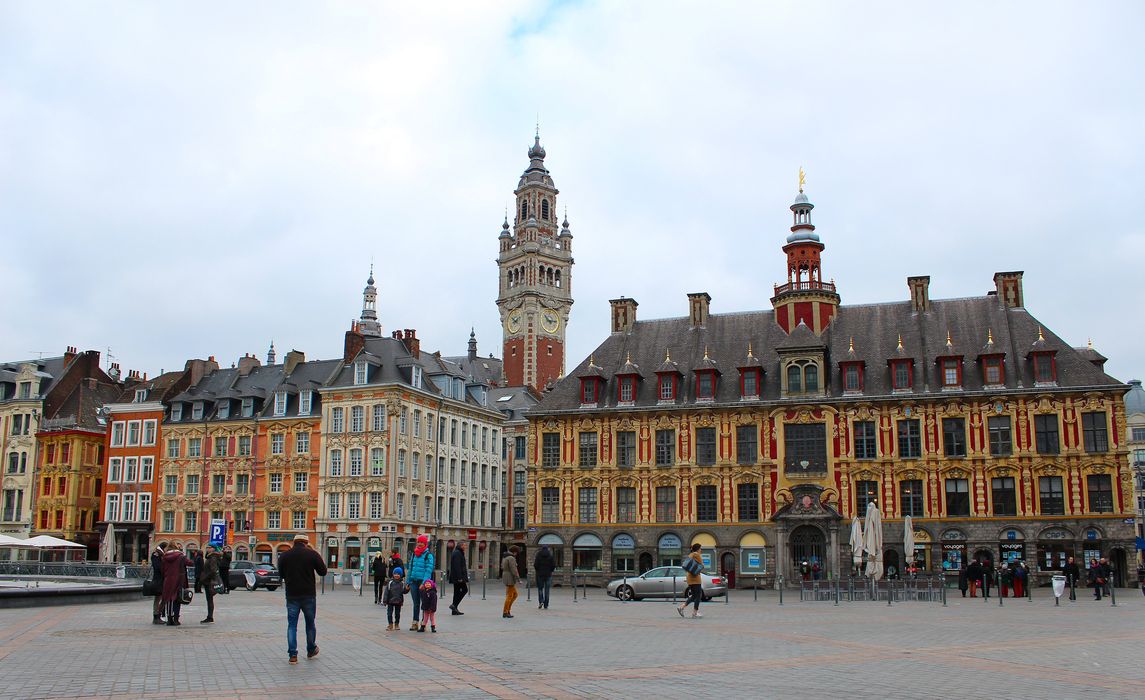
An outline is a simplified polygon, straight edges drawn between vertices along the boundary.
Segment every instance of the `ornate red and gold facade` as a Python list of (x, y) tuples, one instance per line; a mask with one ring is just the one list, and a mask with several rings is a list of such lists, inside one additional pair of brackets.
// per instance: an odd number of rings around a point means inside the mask
[[(1020, 272), (997, 273), (994, 292), (979, 298), (930, 300), (927, 277), (909, 278), (910, 301), (841, 307), (835, 284), (821, 279), (821, 244), (810, 220), (811, 203), (801, 192), (792, 208), (795, 220), (787, 241), (788, 283), (776, 286), (771, 311), (711, 315), (708, 294), (690, 294), (688, 317), (636, 322), (635, 300), (612, 301), (612, 334), (530, 413), (529, 502), (530, 543), (554, 546), (564, 566), (605, 578), (675, 563), (691, 544), (700, 543), (712, 569), (735, 577), (792, 577), (801, 561), (813, 561), (829, 574), (851, 572), (850, 526), (874, 502), (883, 515), (884, 567), (893, 574), (913, 560), (930, 570), (954, 572), (971, 558), (1025, 562), (1037, 571), (1057, 570), (1068, 556), (1106, 556), (1123, 573), (1133, 551), (1132, 486), (1125, 436), (1124, 385), (1102, 371), (1103, 358), (1089, 348), (1074, 348), (1044, 328), (1024, 307)], [(905, 551), (905, 516), (913, 519), (913, 551)]]

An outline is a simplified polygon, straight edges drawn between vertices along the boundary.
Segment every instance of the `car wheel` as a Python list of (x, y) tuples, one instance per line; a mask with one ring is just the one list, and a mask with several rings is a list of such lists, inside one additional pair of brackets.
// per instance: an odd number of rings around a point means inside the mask
[(268, 586), (267, 585), (266, 590), (270, 591), (274, 591), (276, 590), (278, 586)]
[(622, 601), (630, 601), (636, 599), (633, 588), (628, 585), (621, 585), (616, 592), (616, 597)]

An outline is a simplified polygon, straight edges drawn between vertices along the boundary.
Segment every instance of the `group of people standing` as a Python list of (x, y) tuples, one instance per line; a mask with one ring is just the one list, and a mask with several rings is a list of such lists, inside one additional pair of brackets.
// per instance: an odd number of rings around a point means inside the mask
[[(230, 593), (229, 575), (231, 552), (222, 552), (216, 547), (208, 545), (205, 552), (196, 551), (193, 556), (188, 556), (180, 543), (169, 544), (165, 541), (160, 541), (150, 555), (151, 583), (154, 595), (152, 624), (181, 625), (182, 606), (190, 601), (192, 592), (205, 594), (207, 602), (207, 614), (200, 624), (214, 624), (215, 595)], [(194, 570), (194, 587), (192, 590), (187, 571), (188, 567)]]
[[(435, 559), (428, 547), (428, 535), (420, 535), (407, 568), (397, 547), (393, 547), (387, 559), (379, 552), (371, 565), (371, 571), (374, 577), (374, 603), (386, 606), (387, 631), (396, 631), (400, 629), (400, 617), (406, 594), (410, 595), (412, 611), (411, 631), (425, 632), (428, 626), (431, 632), (436, 633), (436, 617), (438, 594), (436, 583), (434, 579)], [(454, 603), (449, 607), (454, 614), (462, 614), (456, 608), (464, 594), (464, 588), (459, 594), (455, 584)], [(464, 554), (457, 547), (453, 555), (461, 557), (461, 566), (464, 567)]]
[(969, 590), (970, 598), (976, 598), (978, 591), (982, 592), (984, 598), (989, 598), (991, 589), (997, 586), (1002, 597), (1018, 597), (1024, 597), (1028, 588), (1029, 578), (1029, 570), (1023, 561), (1000, 563), (996, 568), (991, 561), (975, 559), (967, 566), (960, 569), (959, 576), (959, 588), (964, 598)]

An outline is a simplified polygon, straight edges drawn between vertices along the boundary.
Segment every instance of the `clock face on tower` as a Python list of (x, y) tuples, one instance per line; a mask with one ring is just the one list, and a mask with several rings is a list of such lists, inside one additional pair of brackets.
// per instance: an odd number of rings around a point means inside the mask
[(541, 325), (544, 331), (551, 333), (556, 333), (560, 326), (560, 317), (558, 313), (550, 309), (543, 309), (541, 315)]
[(520, 331), (521, 327), (522, 312), (519, 309), (509, 312), (506, 318), (505, 325), (506, 330), (510, 333), (516, 333)]

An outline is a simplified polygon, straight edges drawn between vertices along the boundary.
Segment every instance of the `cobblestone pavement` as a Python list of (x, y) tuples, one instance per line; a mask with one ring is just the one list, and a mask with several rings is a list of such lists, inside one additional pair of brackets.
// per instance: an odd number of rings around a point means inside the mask
[(199, 625), (205, 605), (197, 598), (178, 628), (150, 625), (150, 601), (0, 611), (0, 696), (7, 698), (351, 698), (363, 697), (562, 698), (789, 697), (833, 693), (850, 697), (897, 698), (980, 696), (1015, 698), (1073, 698), (1100, 692), (1106, 697), (1145, 697), (1145, 597), (1133, 589), (1121, 590), (1116, 608), (1079, 590), (1079, 601), (1055, 607), (1045, 588), (1032, 601), (950, 598), (947, 608), (935, 603), (802, 603), (788, 593), (781, 607), (774, 592), (734, 591), (729, 605), (718, 600), (702, 606), (703, 619), (681, 619), (667, 602), (620, 603), (591, 588), (587, 599), (574, 603), (570, 589), (554, 589), (551, 609), (542, 612), (522, 594), (509, 621), (500, 617), (503, 588), (490, 582), (488, 600), (480, 600), (480, 586), (462, 605), (466, 616), (450, 616), (443, 603), (438, 634), (409, 632), (409, 605), (402, 632), (385, 632), (384, 609), (344, 587), (319, 597), (318, 610), (320, 657), (287, 665), (283, 594), (239, 591), (217, 599), (216, 625)]

